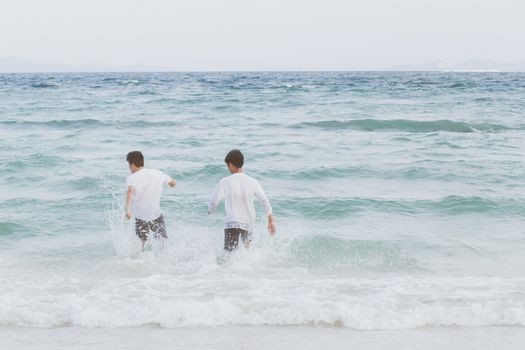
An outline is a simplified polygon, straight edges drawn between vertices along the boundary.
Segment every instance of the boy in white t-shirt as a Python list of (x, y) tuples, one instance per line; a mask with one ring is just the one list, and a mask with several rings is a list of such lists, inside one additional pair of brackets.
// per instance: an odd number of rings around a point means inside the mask
[[(133, 215), (132, 210), (132, 200), (135, 217), (135, 227), (137, 236), (140, 238), (143, 251), (145, 242), (148, 240), (150, 230), (154, 233), (156, 238), (167, 239), (166, 229), (160, 206), (160, 199), (162, 192), (163, 185), (167, 184), (171, 187), (175, 187), (176, 181), (166, 174), (156, 169), (152, 169), (144, 168), (144, 157), (142, 153), (138, 151), (132, 151), (127, 154), (127, 159), (132, 175), (127, 177), (126, 217), (129, 221)], [(135, 196), (135, 200), (133, 202), (133, 196)]]
[(224, 225), (224, 250), (230, 252), (238, 247), (239, 236), (246, 247), (249, 247), (252, 239), (253, 226), (255, 221), (255, 216), (254, 199), (257, 198), (264, 208), (268, 221), (268, 231), (272, 236), (276, 233), (276, 228), (272, 214), (272, 208), (266, 194), (257, 180), (243, 173), (244, 155), (238, 150), (232, 150), (227, 155), (225, 159), (226, 166), (232, 175), (222, 179), (217, 186), (208, 204), (208, 214), (212, 213), (217, 207), (220, 201), (224, 199), (225, 203), (226, 217)]

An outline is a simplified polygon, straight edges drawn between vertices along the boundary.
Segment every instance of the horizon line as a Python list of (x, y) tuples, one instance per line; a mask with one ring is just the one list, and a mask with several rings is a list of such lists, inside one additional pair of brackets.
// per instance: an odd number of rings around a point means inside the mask
[(70, 71), (66, 70), (34, 71), (0, 71), (0, 74), (51, 74), (53, 73), (62, 74), (111, 73), (322, 73), (365, 72), (381, 72), (385, 73), (392, 72), (409, 72), (450, 73), (525, 73), (525, 69), (523, 70), (486, 69), (358, 69), (326, 70), (322, 69), (316, 70), (281, 70), (277, 69), (275, 70), (102, 70)]

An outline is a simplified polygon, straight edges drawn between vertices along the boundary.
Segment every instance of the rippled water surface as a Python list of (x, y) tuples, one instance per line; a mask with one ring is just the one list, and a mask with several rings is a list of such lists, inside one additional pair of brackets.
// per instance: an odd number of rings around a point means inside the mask
[[(525, 141), (525, 73), (362, 73), (177, 73), (25, 74), (0, 75), (0, 252), (0, 325), (43, 327), (173, 327), (322, 325), (360, 329), (386, 330), (446, 326), (525, 326)], [(253, 249), (225, 257), (222, 251), (222, 212), (207, 216), (207, 200), (216, 183), (228, 174), (222, 160), (231, 148), (240, 148), (246, 155), (245, 171), (260, 180), (272, 203), (279, 233), (272, 239), (265, 231), (264, 217), (259, 217)], [(125, 155), (132, 150), (141, 150), (146, 156), (146, 166), (161, 169), (179, 181), (175, 190), (166, 189), (162, 200), (171, 246), (162, 253), (154, 242), (145, 253), (138, 253), (132, 225), (123, 219), (124, 184), (128, 171)]]

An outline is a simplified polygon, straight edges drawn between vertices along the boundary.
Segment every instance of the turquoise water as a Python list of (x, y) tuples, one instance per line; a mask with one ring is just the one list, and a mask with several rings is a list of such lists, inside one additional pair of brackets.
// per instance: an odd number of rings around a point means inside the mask
[[(525, 184), (525, 73), (427, 73), (421, 72), (289, 73), (172, 73), (20, 74), (0, 75), (0, 304), (0, 325), (47, 327), (127, 327), (149, 325), (165, 327), (252, 325), (329, 325), (360, 329), (407, 329), (425, 326), (525, 326)], [(231, 148), (240, 148), (246, 155), (246, 172), (261, 181), (272, 203), (278, 231), (274, 239), (265, 233), (265, 221), (260, 212), (253, 249), (224, 258), (222, 250), (222, 213), (207, 216), (207, 200), (217, 181), (228, 175), (222, 159)], [(141, 150), (146, 156), (146, 166), (161, 169), (179, 181), (175, 190), (166, 189), (161, 203), (172, 245), (163, 252), (154, 244), (140, 255), (131, 223), (124, 220), (123, 201), (128, 170), (125, 155), (132, 150)]]

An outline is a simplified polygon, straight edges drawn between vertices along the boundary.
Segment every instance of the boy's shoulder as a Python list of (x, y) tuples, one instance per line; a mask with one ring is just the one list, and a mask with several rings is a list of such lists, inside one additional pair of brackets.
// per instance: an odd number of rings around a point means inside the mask
[(148, 168), (144, 168), (128, 176), (128, 179), (137, 178), (143, 178), (151, 176), (155, 176), (159, 174), (162, 174), (162, 172), (156, 169)]
[(254, 178), (244, 173), (235, 173), (237, 174), (232, 174), (228, 176), (221, 179), (222, 184), (223, 183), (228, 182), (238, 182), (236, 181), (243, 182), (253, 182), (257, 183), (257, 180)]
[(154, 168), (144, 168), (144, 170), (147, 170), (147, 173), (152, 174), (156, 174), (163, 173), (159, 170)]
[(160, 170), (153, 168), (143, 168), (142, 170), (136, 173), (137, 174), (143, 173), (141, 174), (145, 175), (150, 175), (162, 173)]

